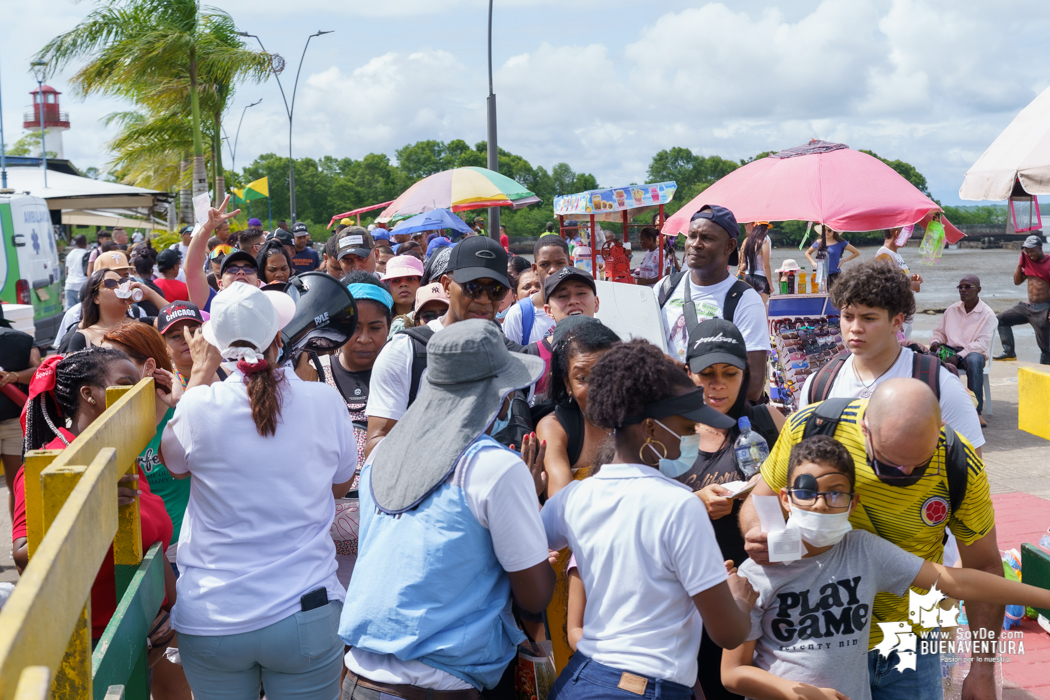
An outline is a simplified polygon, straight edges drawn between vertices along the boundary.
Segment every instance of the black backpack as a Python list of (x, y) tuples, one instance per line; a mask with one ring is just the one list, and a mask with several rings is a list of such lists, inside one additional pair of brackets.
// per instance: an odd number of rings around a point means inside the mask
[[(960, 444), (956, 432), (949, 426), (945, 425), (945, 466), (948, 483), (950, 512), (954, 515), (965, 499), (968, 485), (968, 465), (965, 450)], [(805, 422), (802, 439), (817, 435), (823, 435), (834, 438), (838, 426), (847, 407), (857, 399), (850, 398), (837, 398), (823, 401), (814, 405), (812, 412)]]
[[(690, 271), (687, 267), (669, 277), (667, 281), (660, 285), (658, 296), (659, 308), (663, 308), (675, 291), (682, 279), (686, 278), (685, 300), (683, 310), (685, 317), (687, 332), (691, 332), (699, 323), (694, 303), (691, 297), (689, 280), (686, 276)], [(735, 311), (744, 292), (753, 289), (750, 285), (741, 280), (737, 280), (730, 288), (724, 300), (722, 314), (723, 319), (732, 323), (734, 319)]]
[[(832, 359), (815, 373), (810, 384), (807, 403), (815, 403), (827, 400), (835, 381), (850, 353), (845, 352)], [(940, 388), (939, 371), (943, 363), (936, 357), (915, 352), (913, 356), (912, 376), (930, 387), (939, 401), (940, 397)]]
[[(492, 437), (505, 446), (513, 445), (520, 451), (523, 437), (534, 429), (526, 393), (517, 389), (512, 395), (510, 410), (510, 424)], [(422, 376), (427, 366), (427, 346), (435, 331), (426, 325), (404, 329), (398, 332), (407, 336), (412, 343), (413, 353), (408, 403), (410, 406), (417, 397)], [(505, 337), (506, 348), (512, 352), (524, 352), (524, 347)]]

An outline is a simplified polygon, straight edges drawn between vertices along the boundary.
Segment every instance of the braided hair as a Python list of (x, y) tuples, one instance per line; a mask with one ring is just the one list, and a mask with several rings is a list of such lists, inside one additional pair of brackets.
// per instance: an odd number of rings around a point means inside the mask
[(572, 400), (565, 385), (568, 379), (571, 361), (576, 355), (606, 351), (621, 341), (619, 336), (612, 330), (600, 323), (586, 323), (574, 329), (553, 349), (548, 383), (550, 398), (555, 405), (569, 405)]
[(92, 347), (85, 350), (69, 354), (55, 365), (55, 386), (53, 392), (41, 392), (27, 404), (25, 435), (23, 445), (23, 454), (28, 451), (41, 449), (56, 437), (63, 437), (59, 429), (66, 426), (67, 419), (71, 420), (78, 410), (80, 389), (84, 386), (104, 387), (107, 368), (114, 361), (130, 359), (124, 352), (110, 348)]

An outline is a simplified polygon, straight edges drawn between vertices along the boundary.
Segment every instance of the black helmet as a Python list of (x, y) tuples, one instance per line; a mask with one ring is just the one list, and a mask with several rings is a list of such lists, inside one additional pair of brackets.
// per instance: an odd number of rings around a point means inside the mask
[(283, 348), (282, 361), (298, 356), (303, 351), (328, 353), (346, 343), (355, 332), (357, 324), (357, 310), (353, 296), (343, 284), (328, 274), (316, 272), (308, 272), (291, 278), (287, 284), (293, 287), (298, 293), (295, 315), (282, 332)]

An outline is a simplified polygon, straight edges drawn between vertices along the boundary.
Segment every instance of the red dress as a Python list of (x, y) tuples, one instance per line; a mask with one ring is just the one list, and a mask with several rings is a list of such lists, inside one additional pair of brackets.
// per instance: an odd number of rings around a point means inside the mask
[[(165, 509), (162, 499), (151, 493), (146, 477), (139, 468), (138, 488), (141, 492), (139, 499), (143, 553), (156, 542), (161, 542), (163, 551), (167, 549), (173, 532), (172, 522)], [(91, 591), (92, 638), (99, 639), (117, 608), (113, 551), (111, 546), (100, 568)], [(24, 478), (24, 467), (20, 467), (13, 482), (15, 502), (12, 530), (12, 541), (27, 536)], [(67, 446), (59, 437), (43, 448), (49, 450), (62, 450)], [(63, 428), (59, 429), (70, 443), (76, 437)]]

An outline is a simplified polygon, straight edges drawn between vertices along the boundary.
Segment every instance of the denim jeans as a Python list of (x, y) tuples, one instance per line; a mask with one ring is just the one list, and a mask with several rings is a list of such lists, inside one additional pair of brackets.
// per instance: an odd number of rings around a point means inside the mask
[(897, 651), (892, 651), (888, 658), (881, 657), (878, 650), (870, 650), (868, 657), (869, 676), (872, 700), (943, 700), (943, 690), (940, 657), (939, 653), (916, 654), (915, 670), (908, 669), (901, 671), (896, 668), (900, 661)]
[(986, 362), (984, 355), (980, 352), (970, 352), (961, 362), (962, 366), (965, 370), (967, 379), (967, 386), (974, 393), (977, 400), (977, 405), (976, 409), (979, 416), (983, 414), (984, 392), (984, 369)]
[(1030, 324), (1035, 332), (1037, 344), (1040, 350), (1040, 364), (1050, 364), (1050, 320), (1048, 320), (1048, 311), (1050, 311), (1050, 302), (1043, 302), (1034, 304), (1022, 302), (998, 314), (998, 330), (1005, 355), (1010, 356), (1016, 355), (1012, 326)]
[(246, 700), (259, 697), (260, 689), (264, 687), (268, 700), (300, 699), (305, 700), (338, 700), (340, 693), (340, 679), (344, 646), (336, 634), (343, 603), (334, 601), (323, 607), (304, 612), (298, 612), (264, 628), (246, 633), (218, 636), (202, 636), (179, 633), (179, 651), (186, 676), (196, 700)]
[(690, 700), (693, 696), (693, 688), (665, 680), (648, 678), (644, 695), (618, 688), (624, 670), (607, 666), (594, 661), (580, 653), (576, 652), (559, 676), (547, 700), (586, 700), (604, 698), (621, 698), (633, 700)]

